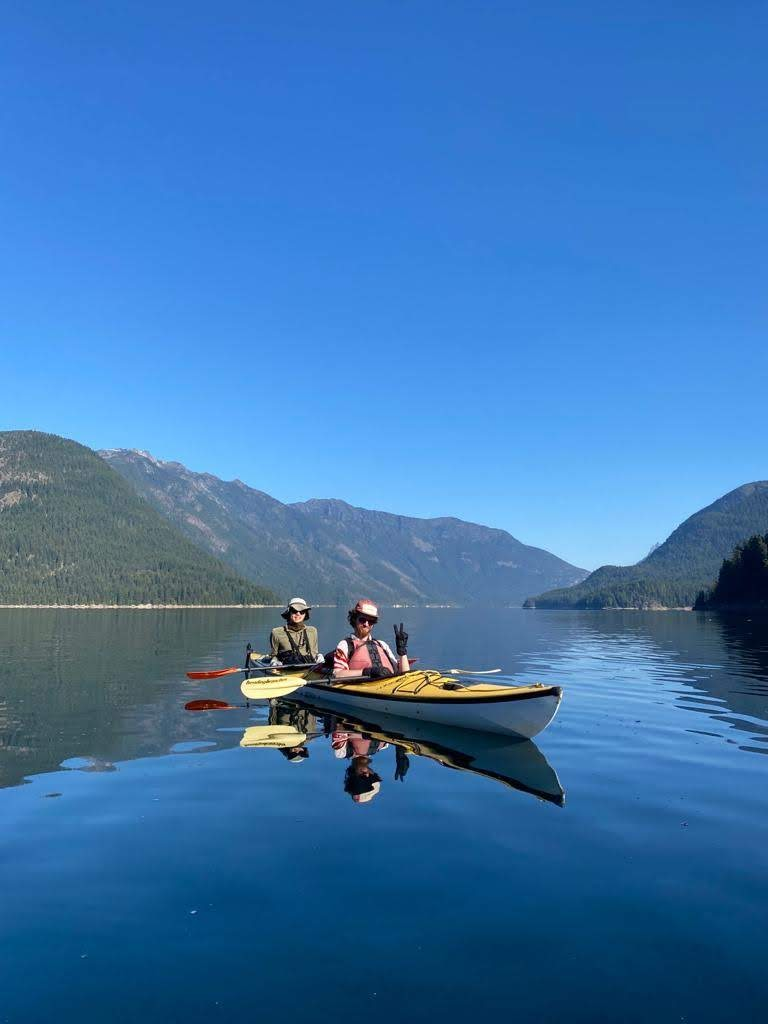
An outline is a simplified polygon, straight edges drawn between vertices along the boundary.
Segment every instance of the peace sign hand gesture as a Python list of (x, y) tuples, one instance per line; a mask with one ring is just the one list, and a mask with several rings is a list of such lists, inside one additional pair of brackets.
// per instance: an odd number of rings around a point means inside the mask
[(401, 622), (399, 626), (393, 625), (396, 647), (397, 656), (406, 656), (407, 654), (408, 633), (405, 632), (403, 623)]

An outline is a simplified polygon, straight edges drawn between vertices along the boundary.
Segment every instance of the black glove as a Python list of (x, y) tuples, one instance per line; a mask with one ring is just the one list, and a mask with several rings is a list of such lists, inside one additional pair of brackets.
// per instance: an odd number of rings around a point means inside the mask
[(396, 645), (396, 651), (398, 656), (406, 656), (407, 654), (408, 633), (405, 632), (403, 623), (401, 622), (398, 629), (397, 625), (393, 626)]
[(403, 782), (410, 766), (410, 762), (408, 756), (402, 748), (396, 746), (395, 750), (396, 762), (396, 766), (394, 780)]
[(362, 673), (363, 676), (373, 679), (379, 679), (389, 677), (392, 673), (390, 671), (380, 666), (371, 666), (364, 669)]

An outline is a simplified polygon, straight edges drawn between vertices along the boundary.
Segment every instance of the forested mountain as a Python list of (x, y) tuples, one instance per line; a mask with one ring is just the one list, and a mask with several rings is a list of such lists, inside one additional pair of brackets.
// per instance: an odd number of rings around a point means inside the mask
[(356, 508), (333, 498), (286, 505), (238, 480), (227, 482), (209, 474), (191, 472), (178, 462), (163, 462), (142, 451), (112, 450), (99, 453), (189, 537), (255, 581), (271, 584), (287, 596), (295, 591), (316, 602), (339, 603), (363, 592), (384, 603), (441, 603), (462, 605), (481, 602), (515, 605), (535, 589), (569, 585), (587, 574), (546, 551), (523, 544), (506, 532), (449, 518), (425, 520)]
[(723, 559), (729, 556), (735, 546), (751, 535), (768, 531), (768, 481), (757, 481), (737, 488), (693, 515), (679, 526), (666, 541), (636, 565), (626, 567), (602, 566), (575, 587), (548, 591), (526, 602), (526, 606), (539, 608), (690, 607), (702, 589), (712, 585)]
[(735, 548), (731, 557), (724, 560), (719, 573), (717, 581), (711, 591), (703, 591), (698, 595), (695, 606), (696, 610), (721, 608), (728, 609), (768, 607), (768, 532), (764, 535), (756, 534)]
[(154, 603), (173, 604), (217, 604), (272, 603), (275, 595), (247, 580), (195, 546), (145, 501), (94, 452), (76, 442), (34, 431), (0, 432), (0, 604)]

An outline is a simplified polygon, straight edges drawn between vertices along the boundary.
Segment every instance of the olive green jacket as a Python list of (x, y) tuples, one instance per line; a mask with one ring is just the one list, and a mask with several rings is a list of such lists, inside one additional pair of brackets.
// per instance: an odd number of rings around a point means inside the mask
[(318, 633), (316, 627), (309, 625), (304, 625), (298, 630), (289, 630), (287, 626), (280, 626), (272, 630), (270, 638), (270, 656), (282, 660), (281, 656), (292, 652), (293, 648), (289, 638), (289, 634), (293, 639), (300, 653), (304, 655), (310, 655), (313, 660), (317, 659), (319, 651), (318, 644)]

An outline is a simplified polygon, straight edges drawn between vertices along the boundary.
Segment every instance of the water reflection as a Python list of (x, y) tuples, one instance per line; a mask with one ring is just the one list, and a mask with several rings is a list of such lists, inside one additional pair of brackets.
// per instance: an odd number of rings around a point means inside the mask
[(278, 749), (290, 762), (299, 763), (309, 758), (309, 744), (317, 740), (329, 745), (333, 758), (344, 763), (343, 790), (356, 803), (368, 803), (380, 794), (385, 776), (403, 783), (412, 767), (409, 755), (429, 759), (449, 768), (479, 775), (560, 806), (564, 804), (565, 794), (555, 771), (533, 741), (511, 741), (500, 735), (453, 728), (380, 713), (375, 722), (354, 717), (331, 715), (310, 705), (294, 695), (271, 703), (266, 724), (246, 727), (240, 742), (242, 747)]
[[(590, 710), (582, 700), (599, 701), (606, 707), (616, 708), (619, 699), (640, 711), (651, 702), (677, 708), (717, 723), (717, 734), (729, 742), (737, 742), (732, 733), (748, 734), (751, 744), (738, 744), (747, 752), (768, 753), (768, 616), (721, 616), (713, 613), (695, 614), (684, 612), (625, 612), (571, 613), (549, 612), (542, 621), (547, 628), (556, 628), (560, 642), (545, 649), (543, 645), (521, 660), (520, 670), (524, 678), (559, 682), (578, 681), (581, 705), (574, 709), (573, 688), (566, 685), (564, 708), (573, 716)], [(709, 733), (692, 724), (689, 731)]]
[(320, 734), (316, 717), (313, 713), (306, 709), (283, 704), (274, 699), (270, 702), (268, 723), (250, 726), (246, 729), (240, 742), (241, 747), (256, 747), (277, 749), (291, 763), (301, 763), (309, 757), (307, 742)]
[(53, 771), (73, 756), (88, 760), (90, 771), (109, 771), (112, 762), (168, 752), (174, 743), (196, 740), (197, 728), (191, 718), (180, 713), (179, 694), (200, 695), (182, 676), (187, 665), (221, 663), (221, 650), (240, 649), (257, 624), (263, 630), (271, 620), (269, 611), (255, 610), (247, 616), (209, 609), (148, 611), (40, 609), (0, 611), (0, 788), (19, 785), (32, 775)]

